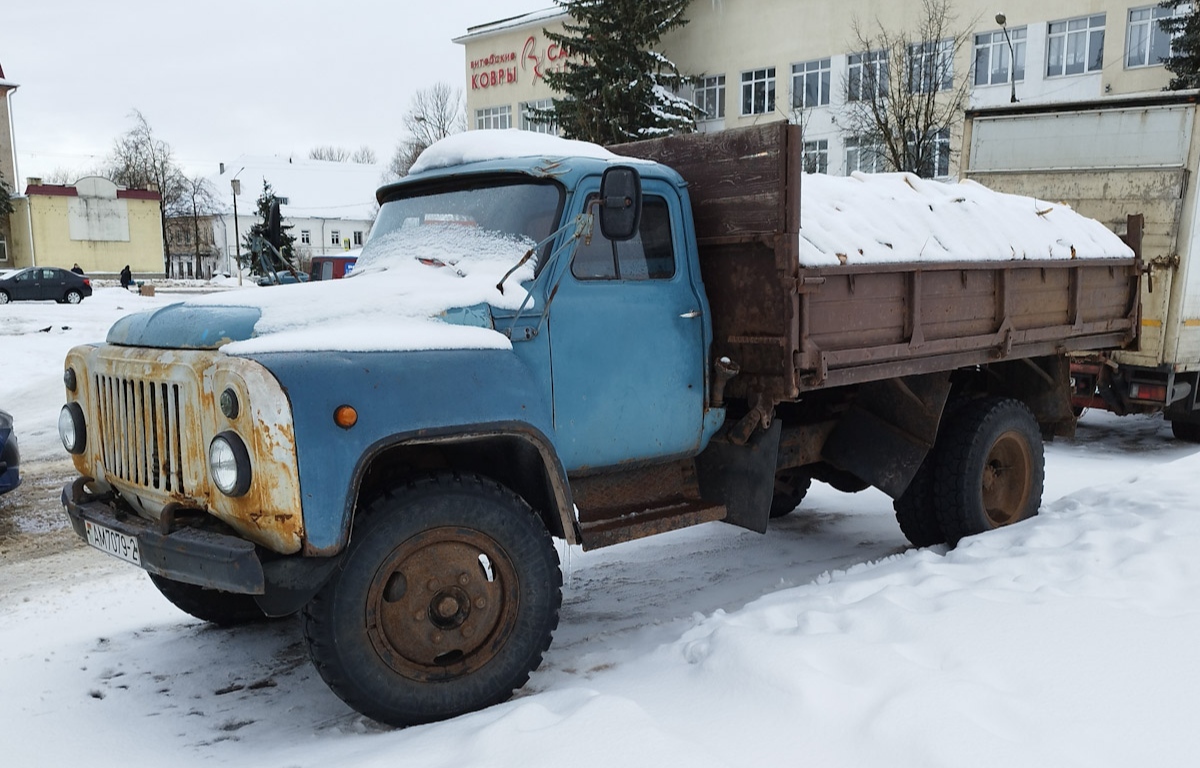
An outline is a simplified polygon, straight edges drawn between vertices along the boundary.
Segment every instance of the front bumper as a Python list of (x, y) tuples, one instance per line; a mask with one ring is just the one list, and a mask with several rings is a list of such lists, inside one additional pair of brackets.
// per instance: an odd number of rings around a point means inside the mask
[(263, 564), (253, 543), (235, 536), (193, 528), (181, 528), (164, 534), (155, 522), (122, 512), (109, 503), (93, 498), (84, 491), (85, 477), (63, 486), (61, 501), (77, 535), (86, 541), (85, 520), (137, 539), (142, 567), (146, 570), (173, 580), (234, 593), (260, 595), (265, 594), (266, 586)]

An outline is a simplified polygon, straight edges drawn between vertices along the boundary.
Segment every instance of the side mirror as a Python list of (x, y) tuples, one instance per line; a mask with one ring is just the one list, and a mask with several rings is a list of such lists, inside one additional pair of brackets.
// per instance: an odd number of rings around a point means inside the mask
[(628, 166), (612, 166), (605, 170), (601, 180), (600, 203), (600, 228), (604, 237), (612, 241), (623, 241), (630, 240), (638, 233), (642, 208), (642, 192), (639, 173), (635, 168)]
[(280, 207), (277, 199), (273, 199), (270, 207), (266, 237), (267, 241), (278, 251), (281, 247), (282, 240)]

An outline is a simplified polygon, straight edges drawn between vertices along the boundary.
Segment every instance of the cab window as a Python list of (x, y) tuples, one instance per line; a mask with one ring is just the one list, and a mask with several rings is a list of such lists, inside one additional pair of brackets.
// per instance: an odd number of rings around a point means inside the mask
[[(580, 280), (628, 280), (671, 279), (675, 273), (675, 261), (671, 235), (670, 211), (665, 197), (645, 196), (638, 235), (628, 241), (614, 242), (603, 237), (597, 221), (590, 244), (581, 242), (572, 264), (572, 274)], [(597, 197), (593, 195), (588, 200), (589, 205)]]

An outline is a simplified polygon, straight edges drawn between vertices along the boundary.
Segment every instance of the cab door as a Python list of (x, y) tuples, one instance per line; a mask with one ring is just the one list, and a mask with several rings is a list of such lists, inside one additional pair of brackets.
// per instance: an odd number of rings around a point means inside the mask
[[(548, 311), (556, 443), (565, 468), (569, 471), (692, 454), (698, 450), (702, 432), (705, 398), (705, 329), (707, 306), (687, 258), (687, 239), (678, 194), (665, 182), (647, 180), (643, 185), (644, 205), (639, 234), (627, 242), (605, 240), (596, 225), (590, 244), (580, 243)], [(595, 179), (591, 189), (584, 188), (575, 200), (594, 199), (600, 182)]]

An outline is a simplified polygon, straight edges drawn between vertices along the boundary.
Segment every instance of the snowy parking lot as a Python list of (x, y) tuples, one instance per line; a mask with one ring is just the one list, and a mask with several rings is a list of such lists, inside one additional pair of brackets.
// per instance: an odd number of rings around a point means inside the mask
[(1196, 644), (1200, 638), (1200, 447), (1174, 441), (1161, 419), (1085, 413), (1077, 438), (1048, 444), (1045, 498), (1038, 519), (963, 542), (957, 549), (909, 550), (893, 518), (890, 499), (875, 490), (847, 496), (818, 483), (798, 511), (773, 523), (765, 537), (717, 522), (587, 554), (558, 544), (566, 581), (560, 625), (543, 665), (511, 702), (446, 722), (401, 730), (380, 727), (352, 711), (327, 689), (309, 662), (295, 618), (231, 630), (215, 629), (181, 613), (160, 597), (142, 571), (76, 543), (58, 506), (58, 491), (72, 473), (54, 429), (62, 399), (61, 360), (71, 345), (102, 339), (108, 324), (126, 312), (170, 303), (169, 293), (147, 298), (103, 287), (77, 307), (43, 302), (6, 306), (0, 316), (0, 407), (13, 413), (24, 459), (22, 488), (0, 497), (0, 750), (5, 765), (463, 766), (876, 766), (1193, 766), (1199, 753)]

